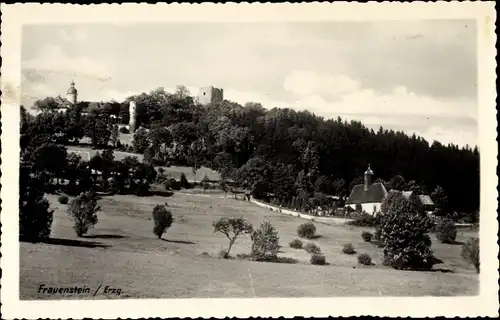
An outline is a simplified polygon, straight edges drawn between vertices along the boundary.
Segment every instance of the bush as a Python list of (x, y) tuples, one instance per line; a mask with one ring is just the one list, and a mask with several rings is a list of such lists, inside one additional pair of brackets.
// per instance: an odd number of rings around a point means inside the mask
[(176, 180), (173, 178), (169, 178), (171, 179), (166, 179), (164, 183), (164, 186), (166, 190), (173, 190), (177, 191), (181, 189), (180, 183)]
[(128, 129), (125, 127), (120, 127), (119, 132), (124, 134), (128, 134), (130, 133), (129, 129)]
[(252, 244), (251, 252), (254, 259), (258, 261), (265, 260), (274, 260), (277, 258), (277, 254), (279, 250), (279, 240), (278, 233), (269, 221), (265, 220), (258, 229), (253, 232), (251, 236)]
[(370, 265), (372, 264), (372, 260), (370, 256), (368, 254), (364, 253), (358, 256), (358, 263), (362, 264), (363, 265)]
[(180, 177), (180, 188), (189, 189), (190, 187), (190, 185), (187, 179), (185, 174), (183, 172)]
[(367, 242), (371, 242), (373, 235), (372, 233), (365, 231), (363, 231), (361, 235), (364, 241)]
[(370, 215), (366, 213), (361, 213), (359, 216), (355, 217), (355, 221), (350, 221), (349, 224), (354, 226), (361, 227), (374, 227), (378, 226), (379, 222), (380, 219), (376, 216)]
[(51, 232), (51, 227), (53, 220), (53, 210), (50, 209), (50, 204), (44, 196), (43, 189), (44, 185), (42, 180), (30, 176), (30, 171), (23, 165), (21, 165), (20, 170), (19, 193), (19, 240), (36, 241), (49, 237)]
[(314, 254), (320, 254), (321, 252), (321, 251), (320, 247), (313, 243), (308, 243), (304, 246), (304, 250), (309, 253)]
[(149, 196), (150, 194), (150, 186), (148, 183), (144, 182), (139, 182), (141, 183), (138, 183), (135, 189), (135, 195), (140, 196), (138, 197)]
[(95, 195), (91, 192), (85, 192), (87, 193), (82, 193), (70, 202), (67, 210), (68, 214), (73, 218), (74, 222), (74, 229), (79, 237), (83, 236), (91, 228), (98, 222), (97, 213), (100, 209), (97, 205), (97, 201)]
[(61, 204), (68, 204), (69, 200), (69, 198), (67, 197), (68, 196), (62, 195), (58, 197), (58, 202)]
[(212, 225), (214, 229), (214, 233), (218, 232), (224, 234), (229, 240), (229, 246), (227, 250), (226, 257), (228, 257), (232, 246), (236, 240), (239, 235), (252, 233), (253, 229), (252, 225), (246, 220), (242, 217), (237, 218), (233, 217), (223, 217), (218, 220), (214, 221)]
[(342, 251), (344, 254), (348, 254), (351, 255), (356, 253), (356, 252), (353, 245), (350, 243), (343, 245)]
[(156, 205), (154, 208), (152, 213), (153, 217), (154, 224), (153, 233), (160, 239), (165, 231), (172, 225), (173, 221), (173, 217), (170, 211), (166, 209), (167, 208), (163, 205)]
[(461, 256), (468, 262), (473, 264), (476, 269), (476, 272), (479, 273), (480, 271), (480, 255), (479, 238), (469, 238), (462, 246)]
[(210, 186), (210, 182), (208, 176), (205, 174), (201, 182), (201, 184), (204, 190), (206, 191)]
[(435, 229), (437, 238), (440, 242), (445, 243), (452, 243), (455, 241), (457, 234), (457, 229), (454, 222), (450, 219), (441, 219), (437, 224)]
[(297, 234), (302, 238), (311, 239), (315, 237), (316, 233), (316, 229), (313, 223), (309, 222), (300, 225), (297, 230)]
[(223, 249), (219, 251), (218, 256), (221, 259), (227, 259), (231, 256), (229, 256), (229, 252), (225, 249)]
[(302, 249), (303, 245), (303, 242), (299, 239), (295, 239), (291, 241), (290, 241), (289, 245), (291, 248), (298, 249)]
[(312, 254), (310, 259), (310, 263), (314, 265), (325, 265), (326, 263), (326, 259), (324, 255), (316, 253)]
[(403, 197), (401, 193), (395, 193), (398, 195), (391, 197), (391, 203), (386, 206), (386, 211), (382, 217), (380, 228), (380, 237), (384, 253), (384, 259), (386, 263), (396, 269), (430, 270), (435, 262), (431, 249), (432, 242), (427, 234), (430, 229), (432, 224), (428, 217), (417, 212), (411, 202)]

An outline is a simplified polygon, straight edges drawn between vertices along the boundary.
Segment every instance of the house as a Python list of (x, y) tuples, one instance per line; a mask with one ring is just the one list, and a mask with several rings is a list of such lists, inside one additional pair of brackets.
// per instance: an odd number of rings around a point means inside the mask
[(345, 203), (345, 207), (350, 207), (355, 210), (360, 206), (362, 210), (370, 214), (380, 211), (381, 204), (387, 194), (387, 190), (382, 183), (372, 183), (372, 179), (374, 174), (369, 165), (368, 168), (364, 174), (364, 184), (355, 185), (348, 198)]
[(403, 191), (402, 193), (403, 197), (404, 197), (414, 203), (418, 210), (424, 211), (425, 212), (432, 211), (434, 208), (434, 203), (429, 195), (418, 194), (412, 191)]

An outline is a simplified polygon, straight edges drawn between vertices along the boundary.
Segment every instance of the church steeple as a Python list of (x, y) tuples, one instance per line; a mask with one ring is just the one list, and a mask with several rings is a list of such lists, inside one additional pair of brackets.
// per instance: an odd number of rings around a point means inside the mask
[(76, 90), (74, 81), (71, 81), (70, 86), (70, 87), (67, 91), (66, 99), (71, 103), (74, 104), (78, 103), (77, 102), (77, 88)]
[(365, 171), (364, 176), (364, 190), (367, 191), (370, 187), (372, 184), (372, 177), (374, 174), (370, 166), (371, 165), (368, 165), (368, 169)]

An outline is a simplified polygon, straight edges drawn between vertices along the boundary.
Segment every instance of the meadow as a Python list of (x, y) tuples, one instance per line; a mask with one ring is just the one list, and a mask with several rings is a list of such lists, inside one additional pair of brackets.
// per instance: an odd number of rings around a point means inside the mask
[[(163, 167), (167, 175), (172, 178), (179, 180), (183, 172), (188, 180), (189, 181), (200, 181), (206, 176), (212, 181), (218, 181), (220, 178), (220, 174), (217, 172), (209, 168), (203, 166), (198, 169), (194, 175), (191, 167), (179, 166), (170, 166), (168, 167)], [(83, 160), (88, 161), (99, 152), (103, 153), (101, 152), (104, 150), (97, 149), (93, 149), (87, 146), (68, 146), (68, 152), (72, 152), (77, 154), (81, 156)], [(119, 151), (114, 150), (113, 152), (115, 159), (119, 161), (128, 156), (136, 157), (139, 162), (142, 162), (144, 156), (141, 154)]]
[[(314, 222), (319, 237), (313, 240), (303, 240), (304, 244), (312, 241), (321, 248), (328, 264), (323, 266), (311, 265), (309, 261), (310, 255), (303, 250), (290, 248), (288, 242), (297, 238), (297, 226), (308, 221), (262, 208), (254, 204), (215, 192), (204, 193), (201, 189), (188, 193), (181, 191), (170, 197), (155, 196), (141, 197), (130, 195), (105, 196), (97, 202), (101, 207), (98, 224), (83, 238), (78, 238), (72, 228), (72, 222), (66, 213), (66, 206), (57, 202), (57, 195), (45, 195), (55, 210), (51, 239), (43, 243), (20, 243), (20, 299), (61, 299), (61, 296), (37, 293), (39, 286), (85, 286), (93, 288), (108, 286), (122, 289), (120, 294), (99, 292), (95, 295), (63, 295), (68, 299), (146, 298), (289, 297), (377, 296), (457, 296), (478, 294), (479, 278), (473, 266), (466, 263), (460, 256), (460, 241), (478, 234), (475, 230), (459, 230), (456, 244), (441, 244), (432, 236), (434, 253), (442, 262), (428, 272), (395, 270), (381, 265), (382, 250), (362, 240), (360, 232), (370, 229), (324, 222)], [(267, 218), (279, 232), (281, 246), (278, 256), (295, 259), (297, 263), (254, 262), (235, 258), (226, 260), (218, 258), (219, 250), (227, 248), (228, 241), (223, 235), (213, 232), (212, 222), (222, 216), (243, 216), (256, 227)], [(160, 240), (153, 233), (152, 212), (154, 205), (166, 203), (173, 214), (174, 222)], [(238, 238), (231, 251), (231, 256), (250, 252), (251, 238), (246, 235)], [(375, 265), (365, 266), (358, 264), (356, 255), (367, 252), (372, 258)], [(342, 245), (351, 242), (358, 254), (347, 255), (342, 253)]]

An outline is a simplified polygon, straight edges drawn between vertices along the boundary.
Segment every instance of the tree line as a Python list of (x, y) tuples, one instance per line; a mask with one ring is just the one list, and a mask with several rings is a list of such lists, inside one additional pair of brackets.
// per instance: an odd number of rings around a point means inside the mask
[[(85, 103), (72, 107), (64, 114), (53, 113), (44, 100), (34, 104), (45, 111), (35, 119), (39, 122), (40, 130), (52, 130), (56, 137), (54, 143), (75, 143), (83, 137), (88, 137), (94, 147), (113, 147), (144, 154), (145, 162), (155, 165), (190, 165), (195, 170), (202, 165), (220, 171), (223, 180), (232, 180), (251, 191), (256, 197), (272, 197), (281, 203), (289, 204), (298, 198), (314, 197), (314, 192), (347, 197), (355, 184), (362, 183), (363, 173), (370, 163), (376, 175), (376, 181), (384, 183), (388, 190), (411, 190), (421, 194), (431, 194), (445, 211), (475, 212), (479, 207), (479, 152), (477, 147), (461, 147), (452, 144), (444, 145), (439, 142), (430, 143), (421, 137), (383, 128), (373, 131), (357, 121), (347, 122), (339, 117), (335, 119), (326, 119), (309, 112), (282, 108), (264, 109), (262, 105), (253, 102), (242, 105), (228, 100), (206, 106), (197, 105), (185, 88), (181, 87), (173, 95), (160, 89), (127, 98), (124, 102), (107, 102), (92, 106), (86, 105), (87, 113), (82, 115)], [(137, 102), (137, 125), (141, 127), (135, 134), (132, 146), (123, 145), (119, 142), (116, 124), (129, 122), (128, 103), (131, 99)]]

